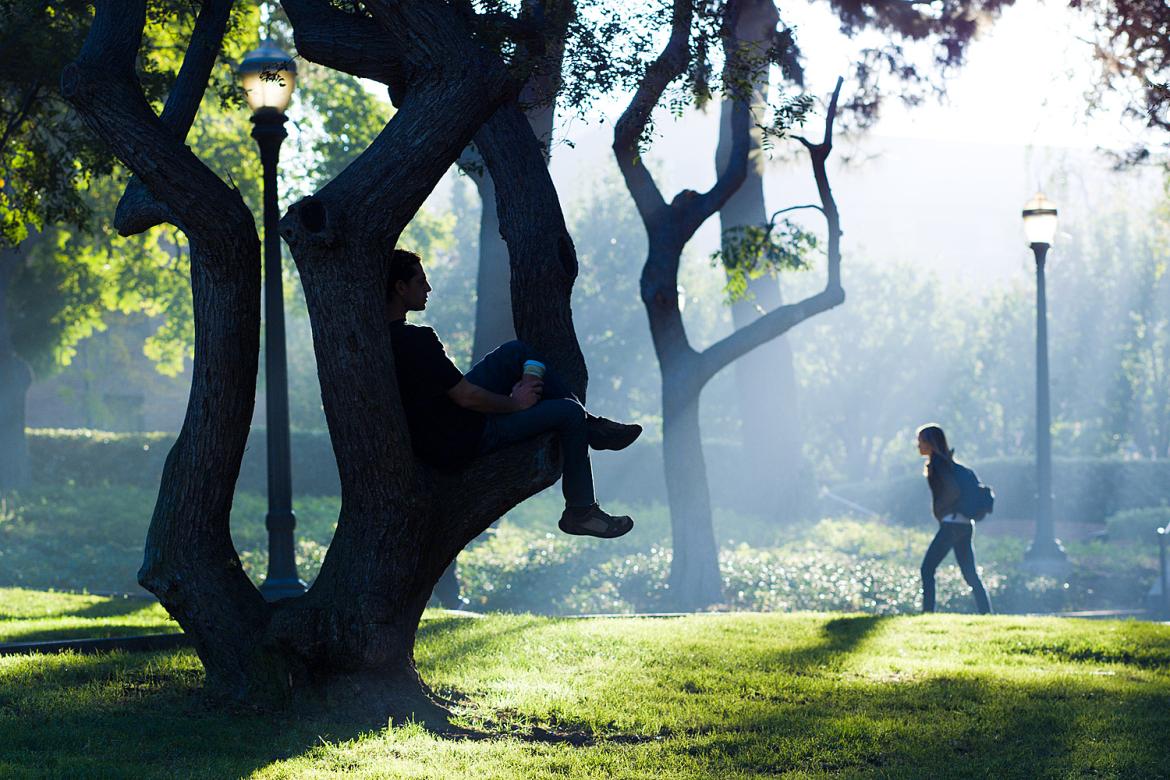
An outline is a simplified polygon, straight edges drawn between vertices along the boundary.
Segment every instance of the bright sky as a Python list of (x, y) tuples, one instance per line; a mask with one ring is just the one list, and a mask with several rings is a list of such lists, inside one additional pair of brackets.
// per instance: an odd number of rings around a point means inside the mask
[[(1093, 61), (1089, 26), (1084, 18), (1070, 11), (1063, 0), (1018, 0), (968, 50), (967, 64), (948, 82), (948, 97), (944, 105), (932, 101), (910, 110), (892, 102), (875, 131), (880, 135), (1043, 146), (1128, 148), (1137, 139), (1136, 128), (1121, 130), (1117, 111), (1087, 119), (1085, 94), (1097, 80), (1099, 66)], [(816, 93), (828, 92), (837, 73), (848, 73), (852, 49), (840, 34), (825, 3), (806, 5), (794, 4), (785, 9), (786, 21), (798, 27), (798, 40), (808, 52), (818, 52), (808, 63), (810, 85)]]

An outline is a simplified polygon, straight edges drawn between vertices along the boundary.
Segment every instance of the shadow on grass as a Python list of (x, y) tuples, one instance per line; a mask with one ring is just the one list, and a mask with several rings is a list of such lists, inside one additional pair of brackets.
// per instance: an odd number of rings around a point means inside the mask
[(768, 655), (767, 659), (770, 664), (800, 672), (840, 665), (854, 652), (860, 649), (866, 638), (872, 634), (887, 617), (870, 615), (857, 615), (834, 618), (825, 623), (816, 642), (799, 648), (776, 651)]
[(57, 641), (75, 639), (99, 639), (156, 634), (166, 634), (177, 633), (181, 630), (176, 622), (161, 625), (122, 624), (112, 623), (101, 625), (88, 625), (43, 629), (29, 628), (25, 630), (8, 631), (0, 624), (0, 644), (46, 641)]
[[(1063, 674), (1032, 682), (995, 678), (977, 670), (909, 679), (869, 677), (841, 669), (885, 619), (871, 616), (846, 616), (826, 622), (810, 644), (783, 651), (762, 647), (758, 656), (769, 677), (750, 693), (732, 681), (686, 724), (645, 734), (631, 728), (598, 732), (554, 720), (533, 720), (527, 729), (453, 733), (451, 739), (486, 742), (475, 760), (485, 776), (503, 772), (490, 741), (504, 736), (524, 742), (601, 751), (588, 761), (601, 776), (611, 760), (614, 771), (668, 775), (673, 764), (707, 776), (781, 774), (926, 777), (1057, 777), (1090, 775), (1146, 777), (1164, 775), (1170, 760), (1165, 734), (1170, 730), (1165, 684), (1146, 690), (1123, 686), (1110, 670), (1088, 670), (1081, 676)], [(319, 744), (354, 740), (371, 727), (324, 715), (272, 715), (244, 707), (228, 712), (206, 708), (198, 694), (202, 674), (189, 652), (134, 655), (0, 659), (0, 775), (61, 776), (209, 777), (244, 776), (279, 761), (304, 755)], [(517, 618), (491, 632), (468, 620), (440, 619), (424, 623), (419, 638), (442, 631), (442, 652), (427, 655), (427, 665), (469, 663), (509, 646), (515, 635), (545, 621)], [(668, 707), (657, 699), (639, 702), (631, 692), (630, 707)], [(342, 774), (353, 767), (325, 763), (319, 771)], [(614, 694), (613, 690), (589, 690), (588, 695)], [(556, 709), (572, 714), (571, 702)]]
[(89, 656), (16, 656), (0, 659), (0, 776), (61, 777), (243, 777), (274, 762), (298, 756), (320, 743), (351, 741), (370, 729), (368, 723), (347, 722), (324, 715), (275, 714), (241, 705), (229, 709), (208, 707), (200, 691), (203, 675), (192, 653), (144, 653)]
[(1164, 776), (1170, 753), (1163, 736), (1170, 723), (1164, 690), (1117, 695), (1095, 680), (1083, 686), (1017, 685), (983, 677), (939, 677), (920, 681), (885, 683), (876, 686), (859, 683), (839, 685), (816, 696), (776, 697), (766, 713), (728, 720), (714, 728), (686, 733), (694, 740), (691, 750), (711, 757), (708, 769), (713, 775), (747, 771), (764, 775), (795, 773), (925, 777), (1031, 778), (1085, 776), (1144, 777)]
[(59, 617), (72, 617), (90, 619), (125, 616), (153, 610), (156, 603), (153, 599), (137, 598), (113, 598), (81, 607), (71, 611), (61, 613)]

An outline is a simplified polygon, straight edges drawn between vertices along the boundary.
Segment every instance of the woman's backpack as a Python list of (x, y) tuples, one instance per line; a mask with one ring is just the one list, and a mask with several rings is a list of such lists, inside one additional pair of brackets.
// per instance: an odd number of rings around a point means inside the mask
[(991, 487), (981, 483), (973, 470), (961, 464), (954, 462), (954, 474), (960, 490), (959, 512), (977, 522), (993, 511), (995, 495)]

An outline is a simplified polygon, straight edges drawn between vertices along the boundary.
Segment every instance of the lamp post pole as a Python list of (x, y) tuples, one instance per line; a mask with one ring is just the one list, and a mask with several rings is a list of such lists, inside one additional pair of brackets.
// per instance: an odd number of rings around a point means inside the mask
[(258, 142), (263, 170), (265, 364), (266, 391), (268, 512), (265, 520), (269, 539), (269, 559), (267, 576), (259, 590), (271, 602), (305, 593), (305, 583), (297, 575), (294, 546), (295, 516), (292, 509), (287, 359), (284, 322), (281, 250), (278, 230), (277, 165), (281, 143), (288, 136), (284, 126), (287, 118), (280, 110), (263, 106), (253, 114), (252, 136)]
[(1050, 386), (1048, 352), (1045, 263), (1055, 229), (1057, 211), (1043, 195), (1039, 195), (1025, 207), (1023, 214), (1036, 264), (1036, 476), (1037, 492), (1035, 532), (1033, 542), (1025, 554), (1025, 560), (1033, 564), (1062, 565), (1067, 557), (1055, 535), (1053, 517)]

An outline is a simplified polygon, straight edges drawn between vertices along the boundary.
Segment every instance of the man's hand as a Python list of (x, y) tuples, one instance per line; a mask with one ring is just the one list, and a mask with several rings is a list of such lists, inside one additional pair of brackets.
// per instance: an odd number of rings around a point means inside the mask
[(517, 405), (517, 411), (528, 409), (540, 401), (543, 390), (543, 381), (530, 375), (526, 375), (513, 386), (510, 396)]

